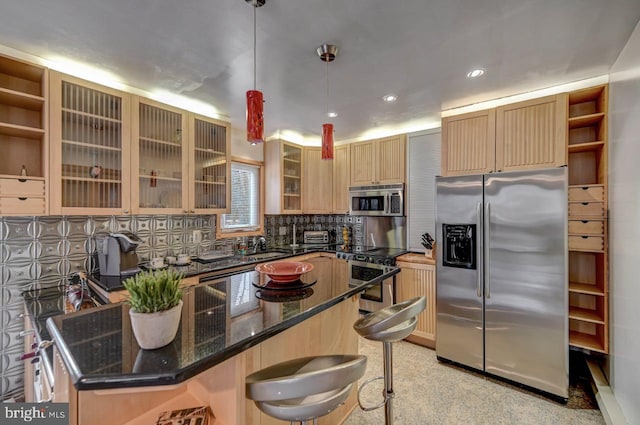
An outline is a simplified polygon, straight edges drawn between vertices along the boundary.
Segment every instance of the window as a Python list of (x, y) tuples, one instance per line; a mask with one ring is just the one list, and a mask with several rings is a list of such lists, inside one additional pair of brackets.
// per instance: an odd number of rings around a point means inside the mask
[(259, 233), (262, 227), (262, 223), (260, 203), (261, 198), (260, 194), (261, 166), (255, 163), (233, 161), (231, 164), (231, 212), (227, 214), (220, 214), (219, 227), (220, 231), (226, 235), (236, 232), (250, 232)]

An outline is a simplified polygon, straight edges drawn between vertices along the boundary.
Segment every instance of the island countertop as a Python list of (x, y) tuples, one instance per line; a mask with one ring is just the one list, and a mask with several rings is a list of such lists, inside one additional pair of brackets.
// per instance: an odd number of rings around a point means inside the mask
[(78, 390), (119, 388), (176, 384), (182, 382), (359, 293), (368, 287), (397, 274), (400, 270), (393, 268), (387, 273), (360, 285), (350, 286), (347, 261), (326, 257), (317, 257), (305, 260), (314, 265), (314, 269), (301, 277), (306, 287), (298, 290), (265, 290), (258, 287), (265, 284), (265, 276), (252, 270), (215, 278), (185, 289), (181, 323), (177, 336), (170, 345), (154, 350), (140, 350), (132, 331), (129, 316), (129, 307), (125, 302), (48, 318), (47, 328), (54, 340), (73, 384)]

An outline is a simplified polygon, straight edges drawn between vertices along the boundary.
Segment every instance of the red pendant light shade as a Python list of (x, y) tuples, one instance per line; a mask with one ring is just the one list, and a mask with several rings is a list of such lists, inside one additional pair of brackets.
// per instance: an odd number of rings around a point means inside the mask
[(262, 143), (264, 139), (263, 100), (263, 96), (262, 92), (255, 90), (250, 90), (246, 92), (247, 110), (247, 141), (252, 144)]
[(322, 142), (321, 159), (334, 159), (334, 135), (333, 124), (329, 123), (322, 124)]

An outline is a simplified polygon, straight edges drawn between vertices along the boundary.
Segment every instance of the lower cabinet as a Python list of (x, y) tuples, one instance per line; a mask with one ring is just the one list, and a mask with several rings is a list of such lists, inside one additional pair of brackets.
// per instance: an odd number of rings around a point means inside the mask
[(436, 334), (436, 285), (435, 264), (434, 260), (426, 258), (423, 254), (414, 254), (410, 253), (399, 257), (396, 265), (401, 268), (401, 272), (397, 276), (396, 292), (397, 302), (399, 302), (420, 296), (426, 296), (427, 300), (427, 304), (426, 309), (419, 315), (416, 329), (406, 340), (431, 348), (435, 348)]

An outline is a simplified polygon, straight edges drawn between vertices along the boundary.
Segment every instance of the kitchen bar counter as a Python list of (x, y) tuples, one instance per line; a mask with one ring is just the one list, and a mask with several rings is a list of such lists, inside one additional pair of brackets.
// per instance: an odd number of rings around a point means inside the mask
[[(71, 381), (77, 390), (102, 389), (179, 384), (262, 342), (356, 295), (366, 288), (398, 273), (399, 268), (357, 287), (349, 287), (347, 262), (330, 257), (317, 257), (305, 260), (314, 265), (314, 270), (304, 275), (302, 280), (310, 286), (300, 291), (266, 291), (255, 286), (264, 283), (266, 277), (254, 271), (247, 271), (216, 278), (185, 289), (182, 319), (178, 334), (170, 345), (156, 350), (140, 350), (130, 327), (128, 304), (107, 305), (70, 314), (52, 317), (47, 320), (47, 328), (54, 339)], [(351, 327), (350, 323), (335, 325)]]

